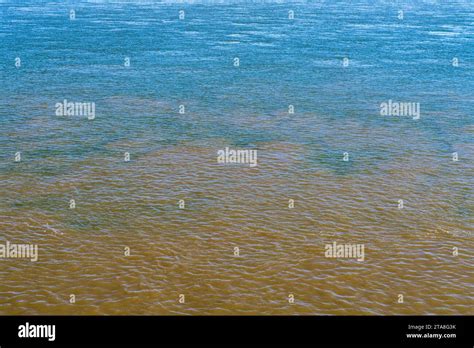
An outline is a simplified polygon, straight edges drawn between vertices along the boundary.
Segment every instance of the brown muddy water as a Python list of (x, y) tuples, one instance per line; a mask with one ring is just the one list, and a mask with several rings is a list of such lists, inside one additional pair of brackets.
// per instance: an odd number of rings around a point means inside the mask
[[(445, 186), (425, 184), (425, 175), (444, 177), (449, 170), (454, 185), (464, 166), (456, 164), (450, 168), (431, 159), (422, 160), (416, 156), (395, 159), (387, 166), (375, 168), (366, 173), (339, 177), (328, 171), (307, 169), (295, 172), (305, 147), (286, 143), (269, 143), (260, 147), (257, 167), (229, 166), (217, 164), (215, 150), (225, 144), (217, 144), (212, 148), (190, 143), (168, 148), (128, 162), (121, 162), (119, 157), (79, 161), (70, 172), (50, 181), (26, 172), (14, 177), (2, 177), (2, 198), (17, 204), (2, 210), (2, 236), (12, 243), (36, 243), (39, 248), (39, 259), (35, 263), (25, 259), (5, 259), (1, 261), (0, 309), (3, 314), (424, 314), (473, 314), (472, 272), (473, 237), (459, 221), (456, 202)], [(364, 260), (325, 257), (325, 245), (333, 242), (364, 244)], [(403, 210), (398, 207), (398, 197), (404, 198)], [(76, 209), (70, 209), (69, 198), (76, 201)], [(136, 143), (113, 145), (132, 148)], [(453, 256), (453, 247), (459, 248), (459, 256)], [(71, 294), (75, 295), (75, 304), (69, 303)], [(294, 208), (289, 208), (289, 199), (294, 200)], [(403, 303), (398, 303), (399, 294), (403, 294)], [(184, 200), (184, 208), (179, 208), (179, 200)], [(294, 295), (294, 304), (289, 301), (289, 294)], [(180, 295), (184, 295), (184, 303), (179, 303)], [(124, 256), (128, 246), (131, 255)], [(396, 170), (402, 166), (411, 170)]]

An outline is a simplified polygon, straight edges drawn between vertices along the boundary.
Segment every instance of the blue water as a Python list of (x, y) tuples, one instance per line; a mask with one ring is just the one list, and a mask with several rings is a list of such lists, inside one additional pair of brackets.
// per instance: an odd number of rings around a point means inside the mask
[[(5, 2), (0, 4), (1, 76), (2, 85), (0, 103), (2, 130), (0, 141), (3, 159), (32, 142), (40, 145), (33, 152), (64, 153), (73, 158), (103, 151), (107, 143), (123, 139), (146, 138), (148, 149), (189, 140), (225, 137), (231, 144), (244, 145), (270, 141), (289, 141), (326, 147), (326, 153), (339, 150), (325, 143), (316, 124), (346, 124), (349, 132), (352, 120), (367, 128), (378, 127), (390, 128), (394, 137), (404, 133), (410, 127), (422, 127), (425, 136), (430, 138), (430, 150), (449, 153), (455, 151), (455, 144), (469, 142), (473, 134), (463, 130), (473, 125), (474, 77), (474, 6), (468, 2), (413, 2), (355, 1), (349, 5), (344, 2), (265, 4), (240, 3), (215, 5), (193, 4), (73, 2), (68, 5), (57, 2)], [(54, 103), (64, 100), (96, 102), (97, 118), (92, 125), (84, 121), (59, 120), (54, 117)], [(420, 102), (422, 111), (421, 121), (416, 125), (401, 118), (384, 118), (379, 116), (379, 104), (387, 99)], [(33, 117), (41, 117), (48, 126), (48, 131), (34, 131), (37, 126), (27, 123)], [(381, 151), (355, 142), (347, 145), (353, 152)], [(296, 117), (282, 117), (290, 104), (295, 105)], [(186, 106), (186, 117), (177, 117), (179, 104)], [(458, 57), (461, 66), (454, 68), (451, 64), (453, 57)], [(69, 20), (69, 9), (76, 10), (76, 20)], [(240, 68), (233, 67), (233, 57), (240, 57)], [(21, 57), (22, 68), (15, 68), (15, 57)], [(131, 57), (131, 67), (124, 67), (124, 57)], [(345, 57), (350, 59), (349, 67), (344, 68), (341, 61)], [(185, 20), (178, 20), (179, 10), (185, 10)], [(288, 20), (288, 10), (294, 10), (295, 20)], [(55, 144), (41, 145), (49, 138), (55, 138)], [(397, 19), (399, 9), (404, 10), (404, 20)], [(261, 126), (270, 120), (270, 126)]]

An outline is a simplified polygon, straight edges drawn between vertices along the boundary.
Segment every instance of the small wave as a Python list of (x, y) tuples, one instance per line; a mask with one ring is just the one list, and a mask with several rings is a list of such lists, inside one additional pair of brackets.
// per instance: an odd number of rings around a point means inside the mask
[(46, 230), (49, 230), (55, 233), (56, 234), (63, 235), (64, 233), (57, 229), (50, 226), (48, 225), (50, 224), (46, 224), (42, 226), (46, 228)]
[(459, 32), (455, 32), (437, 31), (429, 31), (428, 33), (429, 35), (438, 36), (444, 36), (451, 37), (460, 35), (460, 33)]

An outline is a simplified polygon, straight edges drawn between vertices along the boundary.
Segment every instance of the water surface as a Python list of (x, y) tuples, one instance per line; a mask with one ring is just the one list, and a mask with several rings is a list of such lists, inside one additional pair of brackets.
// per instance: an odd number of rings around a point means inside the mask
[[(423, 2), (353, 1), (349, 2), (186, 4), (163, 3), (41, 2), (0, 2), (0, 241), (39, 244), (39, 260), (0, 259), (0, 314), (474, 314), (474, 214), (473, 186), (474, 162), (474, 6), (468, 2)], [(218, 165), (216, 152), (226, 147), (258, 149), (258, 167)], [(421, 103), (421, 118), (380, 116), (380, 103), (390, 100)], [(365, 244), (365, 260), (325, 258), (325, 245), (335, 242)], [(96, 103), (96, 118), (55, 116), (55, 104), (64, 100)], [(15, 164), (13, 155), (20, 150), (23, 161)], [(75, 9), (76, 20), (69, 20), (69, 10)], [(131, 153), (131, 162), (124, 162), (124, 152)], [(288, 294), (295, 294), (295, 304), (288, 303)], [(124, 67), (124, 57), (130, 57), (131, 67)], [(76, 294), (76, 304), (69, 304), (70, 294)], [(15, 67), (15, 57), (21, 57), (21, 68)], [(69, 209), (70, 198), (76, 201), (76, 209)], [(185, 20), (179, 20), (179, 10), (185, 10)], [(131, 248), (131, 256), (123, 256), (125, 247)], [(459, 162), (452, 161), (452, 152), (459, 154)], [(288, 10), (294, 10), (295, 19), (288, 19)], [(294, 105), (295, 114), (288, 114), (288, 105)], [(178, 200), (185, 200), (185, 209), (179, 209)], [(179, 303), (179, 294), (185, 294), (186, 303)], [(397, 303), (399, 293), (404, 295), (404, 304)], [(289, 199), (296, 201), (293, 210), (288, 208)], [(459, 67), (451, 65), (454, 57), (459, 58)], [(398, 199), (404, 200), (404, 209), (398, 209)], [(179, 114), (179, 105), (185, 105), (185, 114)], [(343, 152), (349, 152), (349, 161), (343, 161)], [(349, 58), (349, 66), (343, 67), (343, 58)], [(402, 8), (404, 20), (396, 18)], [(232, 65), (238, 56), (240, 67)]]

